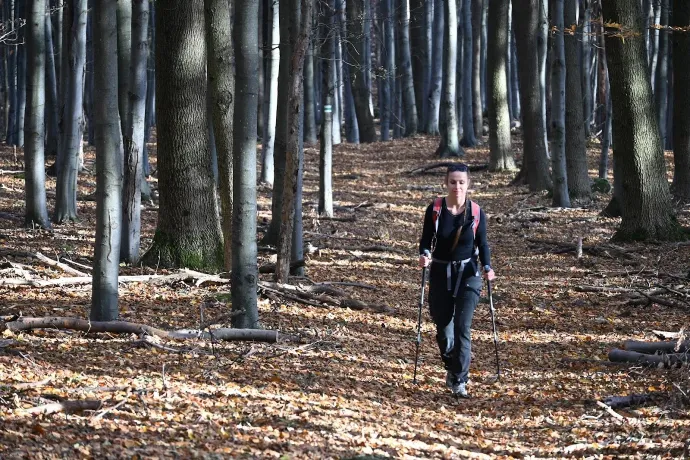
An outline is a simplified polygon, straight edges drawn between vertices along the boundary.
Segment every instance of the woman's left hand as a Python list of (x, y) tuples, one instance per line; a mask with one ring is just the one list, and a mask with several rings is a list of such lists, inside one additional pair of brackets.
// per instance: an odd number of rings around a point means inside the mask
[(484, 271), (483, 276), (486, 279), (490, 281), (494, 280), (496, 277), (495, 273), (492, 268), (487, 271)]

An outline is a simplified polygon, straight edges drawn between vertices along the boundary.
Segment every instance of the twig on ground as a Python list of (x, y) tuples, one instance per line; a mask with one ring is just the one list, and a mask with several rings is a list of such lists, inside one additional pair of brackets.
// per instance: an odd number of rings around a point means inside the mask
[(26, 409), (19, 409), (17, 412), (21, 415), (43, 414), (46, 415), (59, 412), (71, 413), (92, 410), (90, 411), (99, 410), (102, 406), (102, 401), (94, 400), (75, 400), (73, 401), (65, 401), (37, 406)]

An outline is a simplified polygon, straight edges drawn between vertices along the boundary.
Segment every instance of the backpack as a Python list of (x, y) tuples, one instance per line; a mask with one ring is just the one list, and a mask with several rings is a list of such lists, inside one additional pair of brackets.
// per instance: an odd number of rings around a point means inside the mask
[[(472, 226), (473, 234), (476, 239), (476, 234), (480, 221), (480, 206), (473, 201), (469, 200), (470, 204), (471, 214), (473, 219)], [(432, 217), (435, 229), (434, 238), (436, 237), (436, 233), (438, 230), (438, 222), (442, 206), (443, 197), (436, 197), (433, 203)]]

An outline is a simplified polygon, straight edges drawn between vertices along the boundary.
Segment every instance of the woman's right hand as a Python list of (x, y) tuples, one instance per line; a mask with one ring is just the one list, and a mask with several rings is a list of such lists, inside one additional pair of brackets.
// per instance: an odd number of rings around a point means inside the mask
[(419, 260), (419, 266), (422, 268), (428, 267), (432, 259), (426, 254), (421, 254)]

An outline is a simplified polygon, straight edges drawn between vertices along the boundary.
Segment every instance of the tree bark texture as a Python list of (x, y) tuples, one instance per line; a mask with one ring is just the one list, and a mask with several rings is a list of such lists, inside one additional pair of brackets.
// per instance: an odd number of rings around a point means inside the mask
[[(144, 257), (146, 264), (155, 266), (201, 268), (213, 270), (223, 268), (222, 236), (208, 144), (206, 93), (206, 52), (203, 3), (174, 0), (158, 10), (156, 16), (156, 73), (166, 77), (156, 79), (156, 103), (157, 107), (159, 203), (158, 224), (152, 246)], [(255, 142), (255, 128), (252, 135)], [(256, 79), (256, 69), (252, 70)]]
[(407, 137), (417, 134), (417, 109), (414, 90), (410, 43), (410, 11), (409, 0), (400, 0), (399, 7), (400, 16), (399, 25), (399, 36), (398, 45), (400, 66), (398, 68), (399, 73), (398, 78), (401, 78), (405, 123), (405, 131), (404, 135)]
[(603, 3), (604, 22), (619, 24), (626, 36), (624, 41), (620, 35), (621, 29), (607, 27), (606, 46), (613, 110), (613, 135), (615, 167), (620, 168), (614, 179), (621, 182), (623, 199), (622, 208), (622, 220), (615, 237), (624, 240), (646, 240), (650, 239), (671, 240), (679, 238), (680, 230), (672, 214), (671, 200), (661, 142), (655, 117), (653, 100), (645, 53), (640, 6), (638, 0), (610, 0)]
[(435, 155), (440, 157), (463, 156), (464, 152), (459, 143), (459, 131), (456, 105), (457, 100), (456, 85), (457, 52), (458, 36), (456, 0), (443, 1), (444, 18), (443, 77), (441, 103), (441, 141)]
[[(690, 79), (690, 37), (687, 33), (673, 33), (673, 77), (675, 82), (674, 87), (674, 95), (673, 114), (674, 174), (672, 186), (672, 191), (675, 198), (684, 201), (690, 201), (690, 87), (687, 83)], [(690, 28), (690, 3), (683, 0), (673, 0), (673, 26), (678, 27)]]
[(99, 95), (94, 104), (94, 111), (96, 151), (96, 225), (95, 248), (90, 319), (94, 321), (111, 321), (118, 319), (118, 281), (120, 242), (121, 244), (123, 148), (122, 134), (118, 111), (118, 60), (117, 33), (118, 27), (116, 13), (118, 0), (95, 0), (93, 12), (94, 24), (94, 92)]
[(552, 19), (553, 29), (551, 41), (552, 45), (551, 70), (551, 105), (551, 142), (553, 189), (552, 205), (558, 207), (570, 207), (570, 201), (568, 191), (568, 182), (569, 178), (567, 174), (566, 161), (566, 59), (564, 44), (564, 3), (572, 0), (552, 0)]

